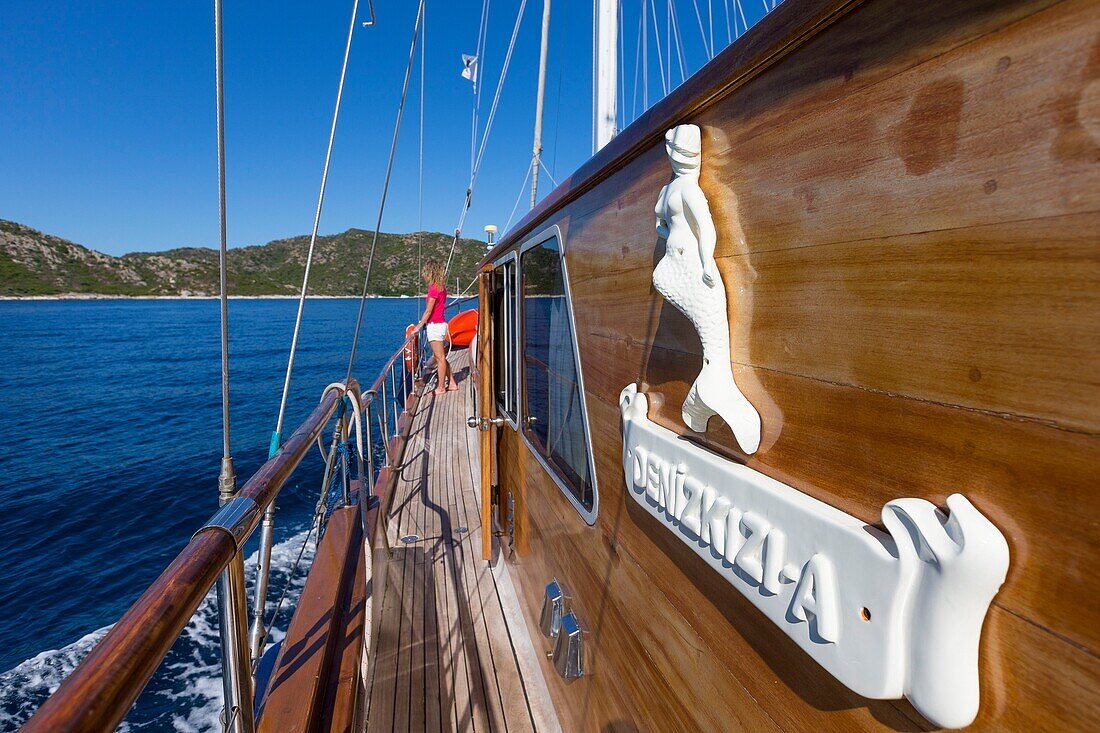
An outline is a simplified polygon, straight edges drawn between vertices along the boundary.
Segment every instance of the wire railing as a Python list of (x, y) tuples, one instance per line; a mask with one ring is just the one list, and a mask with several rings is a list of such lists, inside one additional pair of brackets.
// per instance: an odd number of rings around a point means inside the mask
[[(294, 473), (312, 444), (319, 439), (335, 414), (338, 420), (332, 440), (358, 446), (351, 438), (355, 413), (359, 415), (364, 455), (359, 455), (359, 492), (343, 494), (343, 502), (360, 505), (362, 521), (370, 544), (375, 522), (367, 516), (385, 502), (397, 475), (395, 471), (411, 421), (408, 415), (422, 366), (427, 363), (420, 333), (412, 333), (389, 358), (365, 392), (353, 378), (339, 388), (327, 390), (316, 407), (277, 453), (269, 459), (212, 518), (199, 528), (188, 543), (27, 722), (23, 730), (33, 732), (68, 730), (114, 730), (123, 719), (220, 575), (240, 553), (259, 525), (266, 508), (273, 502)], [(256, 725), (247, 710), (233, 708), (225, 716), (237, 730), (253, 731)], [(248, 646), (247, 634), (240, 634), (237, 643)], [(323, 491), (327, 491), (330, 472), (326, 470)], [(358, 410), (351, 408), (351, 400), (356, 399)]]

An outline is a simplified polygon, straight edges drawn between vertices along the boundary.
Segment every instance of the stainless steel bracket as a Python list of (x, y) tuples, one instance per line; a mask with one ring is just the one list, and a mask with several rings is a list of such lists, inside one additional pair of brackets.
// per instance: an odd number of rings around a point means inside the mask
[(555, 638), (559, 634), (562, 618), (565, 613), (565, 602), (567, 597), (563, 588), (556, 578), (546, 585), (539, 625), (544, 636), (551, 639)]
[(504, 424), (503, 418), (499, 417), (493, 418), (471, 416), (467, 418), (467, 426), (472, 429), (477, 429), (483, 432), (488, 431), (493, 426), (499, 427)]
[(192, 539), (209, 530), (219, 530), (225, 532), (233, 541), (237, 552), (241, 550), (250, 530), (255, 524), (256, 518), (260, 511), (259, 505), (249, 497), (235, 496), (225, 504), (193, 535)]
[(555, 668), (559, 675), (568, 682), (584, 676), (585, 672), (584, 663), (584, 632), (576, 615), (571, 611), (562, 617), (559, 631), (552, 655), (552, 660)]

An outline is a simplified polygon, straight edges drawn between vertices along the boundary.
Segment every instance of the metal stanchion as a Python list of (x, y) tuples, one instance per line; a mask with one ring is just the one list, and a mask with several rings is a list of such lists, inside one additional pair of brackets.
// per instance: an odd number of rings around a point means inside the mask
[(255, 669), (262, 654), (266, 638), (265, 627), (266, 600), (270, 574), (270, 565), (274, 526), (274, 499), (264, 513), (260, 531), (260, 539), (253, 611), (253, 619), (250, 634), (251, 662), (250, 669)]
[(379, 423), (383, 441), (384, 457), (385, 461), (384, 466), (390, 466), (389, 447), (389, 436), (388, 413), (387, 400), (386, 379), (381, 379), (381, 403), (379, 411)]
[(254, 733), (254, 715), (247, 635), (246, 594), (243, 558), (238, 552), (219, 578), (217, 590), (222, 649), (222, 668), (226, 698), (223, 714), (223, 728), (231, 733)]
[(375, 481), (375, 471), (373, 439), (372, 418), (373, 409), (376, 393), (371, 392), (369, 400), (364, 409), (363, 421), (366, 440), (368, 483), (365, 487), (369, 493), (373, 493)]
[(398, 404), (398, 400), (397, 395), (399, 394), (397, 389), (396, 378), (395, 362), (391, 364), (390, 370), (391, 390), (394, 397), (393, 404), (393, 415), (394, 419), (393, 424), (395, 435), (398, 428), (399, 421)]

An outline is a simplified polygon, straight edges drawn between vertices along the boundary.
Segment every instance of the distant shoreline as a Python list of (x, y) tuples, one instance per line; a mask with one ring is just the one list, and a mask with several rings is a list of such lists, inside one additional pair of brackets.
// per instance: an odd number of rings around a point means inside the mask
[[(101, 300), (218, 300), (219, 296), (175, 295), (125, 295), (69, 293), (54, 295), (0, 296), (0, 301), (78, 301)], [(229, 295), (229, 300), (297, 300), (300, 295)], [(347, 299), (358, 300), (360, 296), (307, 295), (307, 299)], [(368, 299), (405, 299), (418, 298), (422, 296), (401, 295), (395, 296), (367, 295)]]

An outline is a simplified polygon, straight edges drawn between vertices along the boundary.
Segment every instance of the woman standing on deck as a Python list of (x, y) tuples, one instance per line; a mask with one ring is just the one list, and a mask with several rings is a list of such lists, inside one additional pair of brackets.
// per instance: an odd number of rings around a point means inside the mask
[(427, 338), (437, 364), (438, 379), (435, 394), (441, 395), (448, 391), (456, 391), (458, 387), (452, 370), (446, 358), (445, 342), (448, 328), (444, 313), (446, 305), (447, 291), (444, 283), (445, 277), (444, 267), (438, 260), (430, 259), (424, 264), (422, 274), (428, 285), (425, 311), (417, 326), (417, 330), (427, 325)]

